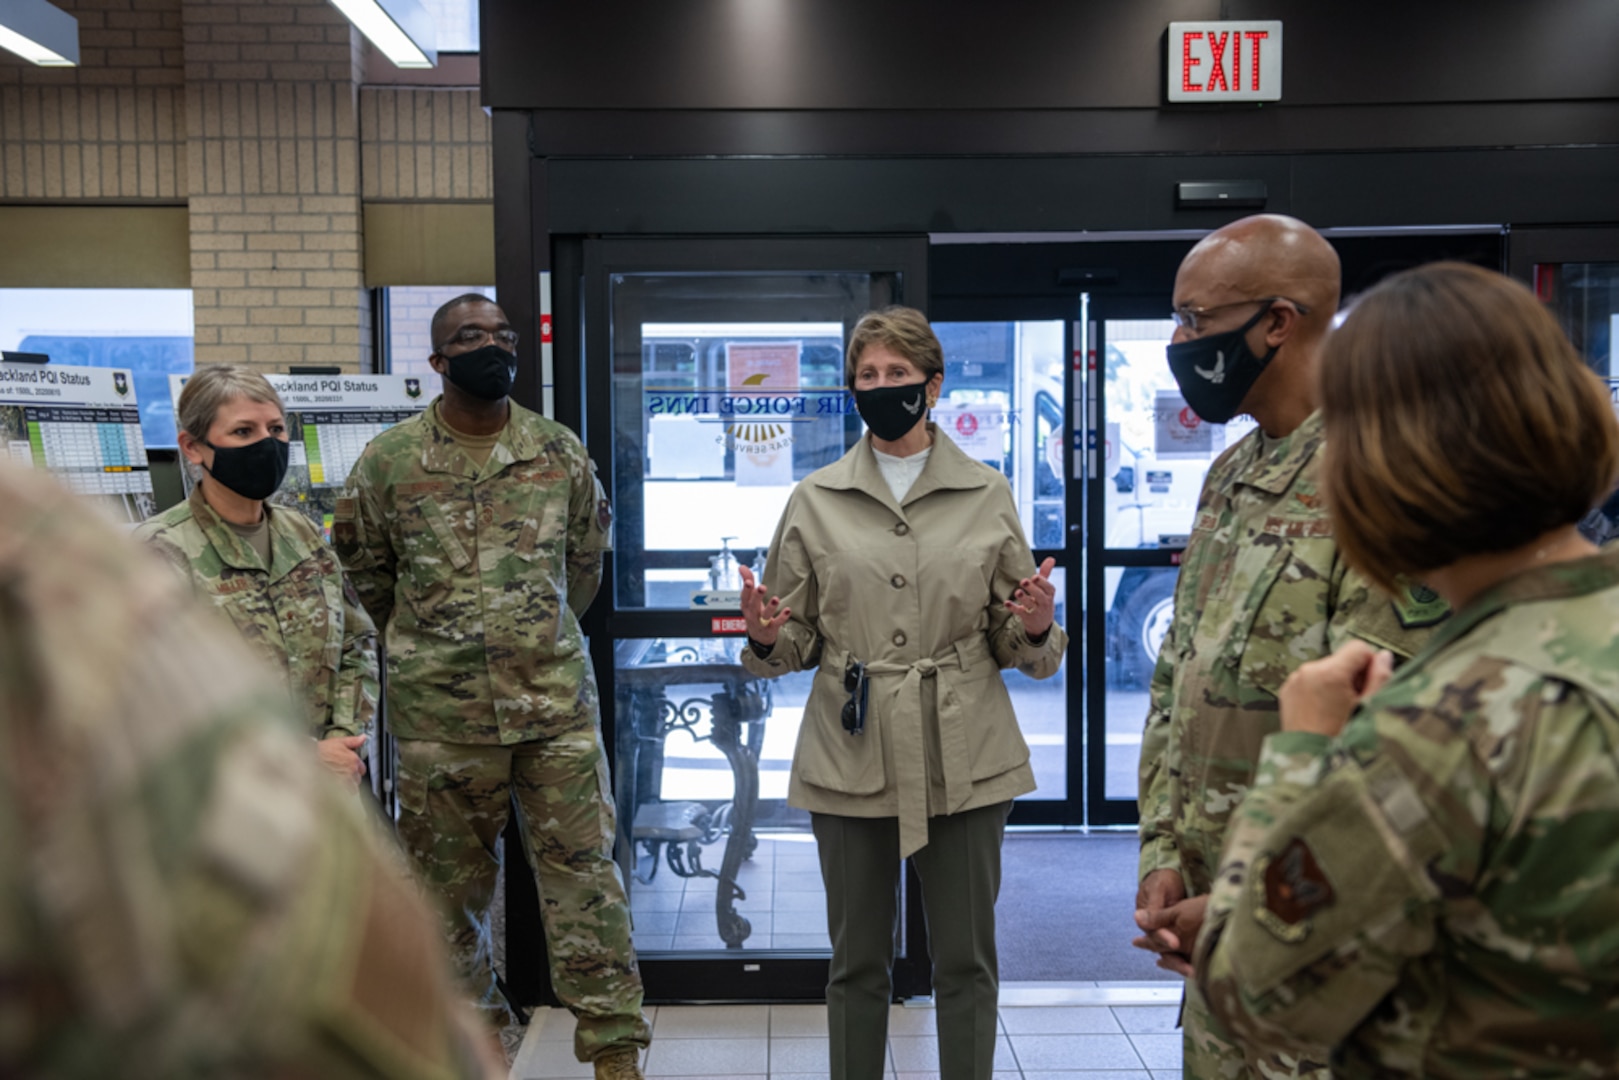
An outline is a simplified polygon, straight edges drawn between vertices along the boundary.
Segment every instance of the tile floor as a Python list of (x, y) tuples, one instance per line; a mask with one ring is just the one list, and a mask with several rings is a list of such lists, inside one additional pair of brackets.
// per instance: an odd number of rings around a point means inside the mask
[[(994, 1080), (1181, 1080), (1181, 1038), (1177, 1030), (1178, 984), (1020, 984), (1003, 986)], [(649, 1079), (727, 1077), (736, 1080), (814, 1080), (827, 1076), (826, 1010), (818, 1005), (649, 1006), (654, 1039), (643, 1065)], [(512, 1080), (567, 1080), (591, 1077), (591, 1067), (573, 1060), (571, 1017), (559, 1010), (540, 1010), (510, 1073)], [(895, 1080), (939, 1080), (935, 1018), (929, 1003), (893, 1006), (890, 1022), (888, 1074)]]
[[(825, 895), (816, 851), (812, 843), (790, 842), (767, 835), (738, 873), (737, 883), (747, 895), (736, 903), (737, 911), (749, 920), (753, 931), (742, 947), (746, 949), (790, 949), (831, 950), (826, 925)], [(643, 954), (669, 950), (712, 950), (726, 947), (716, 929), (715, 901), (717, 884), (714, 878), (680, 878), (664, 863), (650, 883), (628, 881), (637, 952)], [(717, 843), (703, 850), (704, 867), (717, 870), (724, 846)], [(808, 836), (793, 836), (796, 841), (808, 840)]]

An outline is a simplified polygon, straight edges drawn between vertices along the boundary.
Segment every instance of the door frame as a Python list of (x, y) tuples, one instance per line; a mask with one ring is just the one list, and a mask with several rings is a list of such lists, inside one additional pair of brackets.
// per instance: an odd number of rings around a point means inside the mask
[[(610, 276), (617, 273), (865, 272), (898, 275), (895, 300), (927, 311), (927, 237), (910, 236), (806, 237), (679, 237), (558, 238), (558, 268), (568, 267), (572, 281), (557, 283), (558, 413), (568, 415), (561, 388), (574, 371), (580, 371), (581, 420), (598, 474), (609, 491), (614, 490)], [(829, 955), (785, 950), (663, 952), (639, 957), (647, 1002), (734, 1001), (823, 1001), (828, 977)], [(606, 553), (601, 594), (582, 620), (599, 686), (602, 733), (612, 764), (616, 745), (615, 640), (653, 636), (712, 638), (708, 613), (673, 610), (616, 609), (614, 553)], [(908, 901), (920, 888), (914, 870), (907, 865), (902, 893), (900, 949), (894, 964), (893, 986), (896, 1000), (931, 994), (931, 973), (921, 904)], [(509, 982), (523, 1001), (544, 999), (544, 937), (538, 926), (536, 897), (533, 918), (508, 919)], [(512, 935), (522, 921), (528, 923), (520, 941)]]

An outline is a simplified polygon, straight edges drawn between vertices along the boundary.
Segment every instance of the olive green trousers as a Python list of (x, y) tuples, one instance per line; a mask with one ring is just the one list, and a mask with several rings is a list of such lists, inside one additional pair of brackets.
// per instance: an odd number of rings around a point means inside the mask
[[(911, 857), (920, 879), (933, 971), (941, 1080), (991, 1080), (997, 1029), (998, 977), (994, 909), (1001, 881), (1001, 846), (1011, 802), (928, 819), (928, 844)], [(900, 868), (898, 818), (857, 818), (812, 813), (824, 883), (833, 953), (827, 992), (832, 1080), (882, 1080), (887, 1056), (887, 1031), (898, 918)]]

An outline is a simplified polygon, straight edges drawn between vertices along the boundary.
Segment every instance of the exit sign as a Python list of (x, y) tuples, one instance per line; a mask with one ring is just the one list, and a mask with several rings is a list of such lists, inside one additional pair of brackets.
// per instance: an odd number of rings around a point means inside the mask
[(1214, 22), (1171, 22), (1168, 35), (1168, 101), (1173, 102), (1205, 102), (1276, 101), (1282, 97), (1282, 23), (1278, 21), (1222, 21)]

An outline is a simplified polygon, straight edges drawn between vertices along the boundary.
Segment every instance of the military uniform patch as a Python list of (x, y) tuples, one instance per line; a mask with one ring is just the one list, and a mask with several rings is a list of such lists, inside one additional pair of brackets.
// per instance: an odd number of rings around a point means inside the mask
[(610, 528), (612, 523), (612, 511), (610, 502), (605, 498), (598, 499), (596, 510), (596, 518), (599, 529), (605, 534)]
[(1309, 846), (1302, 838), (1295, 837), (1275, 856), (1264, 855), (1255, 860), (1250, 879), (1253, 894), (1255, 919), (1269, 932), (1285, 943), (1296, 944), (1306, 939), (1312, 929), (1311, 916), (1336, 902), (1335, 892)]
[(1439, 594), (1424, 585), (1407, 585), (1400, 589), (1391, 602), (1401, 626), (1406, 629), (1417, 629), (1431, 627), (1443, 621), (1451, 613), (1448, 605)]

